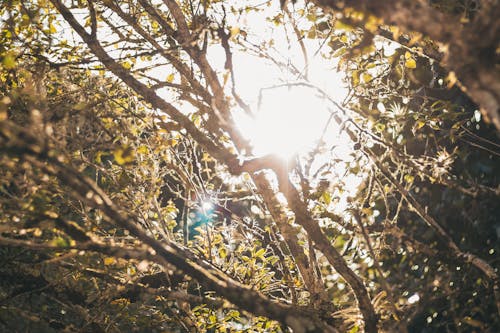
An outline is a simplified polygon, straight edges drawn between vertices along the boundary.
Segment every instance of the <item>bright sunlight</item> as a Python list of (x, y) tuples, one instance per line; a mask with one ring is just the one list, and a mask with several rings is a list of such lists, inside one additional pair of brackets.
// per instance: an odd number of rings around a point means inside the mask
[[(297, 153), (304, 153), (315, 147), (320, 139), (325, 139), (329, 132), (338, 131), (336, 123), (329, 121), (330, 113), (336, 111), (325, 96), (320, 95), (315, 88), (319, 88), (332, 99), (340, 103), (347, 93), (340, 75), (336, 70), (336, 63), (331, 57), (327, 60), (321, 55), (325, 45), (313, 40), (302, 38), (299, 42), (290, 25), (277, 27), (266, 22), (265, 16), (279, 11), (277, 3), (259, 13), (249, 13), (244, 19), (244, 26), (252, 26), (252, 31), (247, 32), (249, 37), (254, 36), (272, 37), (273, 43), (272, 53), (265, 57), (251, 52), (251, 48), (240, 51), (234, 50), (236, 86), (238, 93), (251, 103), (252, 117), (242, 112), (236, 112), (234, 116), (240, 129), (253, 145), (253, 155), (275, 154), (287, 158)], [(301, 49), (300, 42), (307, 48), (316, 52), (307, 55), (307, 62)], [(297, 27), (308, 23), (294, 21)], [(220, 52), (220, 60), (226, 56)], [(301, 84), (306, 76), (307, 84)], [(289, 17), (287, 22), (291, 24)]]
[(256, 112), (254, 117), (242, 116), (239, 122), (242, 130), (249, 138), (254, 148), (254, 154), (261, 155), (274, 153), (286, 158), (290, 157), (296, 153), (302, 153), (314, 148), (328, 124), (329, 113), (324, 99), (316, 95), (310, 88), (298, 87), (277, 87), (263, 92), (261, 107)]

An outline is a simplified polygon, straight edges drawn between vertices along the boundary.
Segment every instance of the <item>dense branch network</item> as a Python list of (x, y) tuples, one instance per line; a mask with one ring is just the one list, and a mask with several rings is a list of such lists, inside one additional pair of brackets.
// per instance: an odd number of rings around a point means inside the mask
[[(476, 255), (462, 250), (436, 219), (432, 217), (398, 177), (398, 169), (411, 169), (429, 179), (433, 176), (405, 151), (392, 146), (381, 136), (373, 134), (352, 116), (355, 112), (337, 103), (324, 91), (307, 81), (308, 74), (301, 75), (306, 81), (282, 84), (287, 87), (302, 86), (314, 90), (336, 109), (330, 117), (363, 155), (369, 168), (373, 168), (366, 200), (353, 209), (358, 227), (344, 223), (327, 209), (320, 214), (315, 211), (307, 175), (299, 171), (298, 162), (286, 161), (274, 155), (251, 157), (251, 145), (239, 131), (232, 117), (232, 109), (237, 105), (250, 113), (248, 106), (236, 91), (231, 48), (231, 34), (224, 18), (221, 23), (211, 22), (208, 15), (186, 9), (178, 1), (166, 0), (157, 5), (147, 0), (139, 0), (137, 5), (124, 5), (112, 0), (87, 2), (89, 29), (82, 25), (76, 14), (61, 0), (49, 0), (67, 24), (77, 33), (92, 55), (78, 64), (94, 63), (95, 59), (155, 110), (162, 112), (150, 127), (154, 131), (173, 131), (188, 136), (231, 175), (250, 174), (252, 194), (269, 216), (259, 227), (270, 229), (265, 241), (279, 257), (283, 275), (289, 286), (292, 303), (270, 297), (221, 270), (214, 261), (210, 248), (205, 258), (188, 247), (187, 211), (193, 192), (199, 198), (207, 193), (200, 175), (200, 189), (190, 177), (196, 172), (184, 170), (170, 161), (163, 161), (163, 165), (179, 175), (184, 188), (185, 211), (180, 213), (183, 219), (184, 246), (177, 244), (167, 230), (160, 239), (151, 233), (151, 225), (118, 204), (93, 180), (85, 176), (62, 155), (50, 147), (50, 133), (38, 136), (8, 120), (0, 119), (0, 150), (22, 161), (22, 168), (34, 167), (55, 179), (66, 188), (71, 197), (87, 207), (102, 212), (107, 222), (129, 232), (142, 246), (121, 246), (104, 241), (94, 234), (86, 233), (69, 221), (50, 213), (43, 215), (76, 242), (62, 247), (18, 238), (0, 237), (1, 245), (40, 251), (73, 250), (95, 252), (116, 257), (154, 262), (163, 268), (165, 275), (172, 266), (199, 283), (205, 290), (214, 292), (238, 308), (254, 315), (268, 317), (297, 332), (335, 332), (341, 329), (333, 319), (335, 307), (324, 286), (325, 282), (320, 262), (332, 267), (348, 285), (354, 296), (366, 332), (378, 332), (380, 325), (380, 311), (375, 307), (377, 298), (372, 298), (364, 276), (344, 256), (350, 245), (342, 253), (334, 244), (342, 229), (361, 234), (372, 257), (376, 255), (370, 236), (370, 231), (377, 232), (375, 225), (365, 225), (361, 214), (368, 206), (375, 187), (381, 194), (388, 185), (400, 196), (393, 221), (397, 219), (401, 207), (405, 201), (437, 236), (446, 253), (452, 255), (448, 261), (469, 264), (478, 269), (492, 284), (498, 312), (500, 309), (499, 275), (490, 264)], [(439, 29), (408, 19), (409, 10), (425, 13), (426, 20), (435, 23), (445, 17), (417, 1), (410, 9), (397, 2), (382, 5), (352, 0), (349, 5), (358, 10), (438, 39), (444, 36), (444, 43), (456, 40), (458, 30), (470, 39), (474, 34), (469, 29), (461, 30), (457, 24), (444, 25), (440, 22)], [(102, 40), (102, 22), (121, 39), (116, 43), (131, 44), (142, 55), (158, 55), (180, 78), (180, 84), (156, 79), (147, 73), (148, 64), (133, 71), (109, 48), (113, 43)], [(467, 72), (453, 60), (445, 58), (443, 64), (456, 71), (473, 98), (483, 106), (498, 128), (498, 89), (494, 87), (485, 92), (484, 85), (476, 87), (462, 75)], [(207, 58), (207, 42), (211, 38), (222, 45), (226, 58), (225, 70), (231, 77), (232, 86), (229, 94), (225, 86), (227, 79), (219, 75)], [(453, 180), (440, 177), (432, 181), (444, 186), (457, 189), (469, 196), (497, 194), (494, 189), (485, 186), (465, 187)], [(180, 302), (208, 303), (217, 308), (225, 307), (223, 303), (204, 296), (169, 290), (167, 294)], [(201, 113), (201, 125), (159, 92), (168, 87), (180, 101), (187, 102)], [(404, 232), (394, 223), (384, 231), (431, 254), (436, 252)], [(309, 297), (307, 306), (298, 303), (293, 278), (294, 268)], [(293, 30), (297, 37), (307, 66), (310, 60), (298, 26), (294, 23)], [(377, 259), (373, 257), (383, 289), (394, 297)], [(470, 45), (452, 45), (464, 60), (471, 57)], [(339, 3), (330, 1), (315, 1), (321, 6), (341, 11)], [(155, 23), (160, 31), (155, 34), (142, 20)], [(490, 74), (484, 75), (482, 65), (478, 64), (478, 74), (488, 82)], [(328, 229), (321, 225), (325, 218), (336, 227)], [(66, 65), (44, 58), (56, 68)], [(397, 318), (398, 305), (392, 304), (393, 316)], [(231, 218), (242, 220), (241, 226), (250, 229), (241, 218), (232, 214)], [(121, 31), (119, 23), (128, 27), (127, 36)], [(209, 248), (213, 237), (206, 230)], [(389, 215), (388, 195), (383, 195)], [(287, 17), (293, 21), (293, 14), (286, 8)], [(284, 257), (288, 255), (293, 263), (289, 265)], [(296, 180), (297, 174), (301, 180), (300, 187)], [(286, 200), (278, 200), (282, 193)]]

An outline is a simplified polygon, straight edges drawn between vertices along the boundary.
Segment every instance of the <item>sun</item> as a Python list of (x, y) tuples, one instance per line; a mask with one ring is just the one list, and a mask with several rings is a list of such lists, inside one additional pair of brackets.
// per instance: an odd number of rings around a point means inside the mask
[(296, 153), (303, 153), (315, 147), (323, 135), (328, 129), (330, 114), (328, 103), (323, 97), (317, 95), (312, 88), (296, 86), (291, 87), (285, 85), (266, 90), (262, 93), (260, 105), (252, 117), (242, 114), (238, 117), (237, 122), (240, 128), (250, 141), (254, 149), (253, 155), (275, 154), (287, 159)]
[[(261, 52), (250, 52), (251, 47), (233, 50), (235, 89), (240, 97), (251, 107), (251, 116), (242, 111), (234, 111), (234, 118), (237, 126), (253, 147), (252, 155), (274, 154), (286, 158), (309, 151), (314, 148), (322, 137), (335, 129), (335, 122), (329, 121), (331, 113), (336, 111), (331, 101), (341, 102), (348, 93), (341, 75), (336, 69), (339, 60), (325, 55), (325, 45), (322, 41), (304, 38), (298, 41), (296, 36), (290, 34), (292, 29), (290, 20), (285, 20), (283, 25), (276, 26), (266, 21), (266, 16), (271, 17), (282, 11), (275, 2), (272, 6), (258, 13), (250, 13), (239, 22), (233, 22), (237, 26), (243, 24), (249, 36), (255, 36), (252, 45), (260, 45), (259, 38), (273, 39), (273, 45), (264, 49), (267, 55), (263, 57)], [(219, 58), (215, 53), (213, 58), (222, 63), (226, 56), (219, 49)], [(311, 52), (305, 58), (301, 46)], [(306, 23), (296, 21), (297, 26), (301, 26)]]

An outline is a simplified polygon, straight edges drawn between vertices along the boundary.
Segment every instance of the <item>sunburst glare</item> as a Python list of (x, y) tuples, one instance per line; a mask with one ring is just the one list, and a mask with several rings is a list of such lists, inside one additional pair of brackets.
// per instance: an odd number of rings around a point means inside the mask
[(329, 113), (324, 99), (316, 95), (311, 89), (302, 87), (280, 87), (266, 90), (262, 97), (261, 105), (253, 117), (242, 114), (237, 120), (241, 129), (248, 137), (254, 148), (254, 155), (275, 154), (287, 158), (296, 153), (301, 153), (313, 148), (321, 136), (328, 122)]

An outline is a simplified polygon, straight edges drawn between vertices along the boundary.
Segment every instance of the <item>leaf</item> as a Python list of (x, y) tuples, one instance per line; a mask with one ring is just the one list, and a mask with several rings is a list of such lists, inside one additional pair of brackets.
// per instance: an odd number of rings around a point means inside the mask
[(49, 27), (49, 33), (52, 34), (56, 33), (57, 31), (57, 30), (52, 22), (51, 24), (50, 22)]
[(317, 35), (316, 32), (316, 28), (313, 26), (307, 33), (307, 38), (310, 39), (315, 39)]
[(125, 60), (122, 64), (123, 67), (128, 70), (131, 69), (132, 65), (130, 62), (126, 61)]
[(335, 23), (334, 28), (337, 30), (341, 30), (350, 31), (354, 30), (354, 28), (353, 26), (346, 23), (340, 20), (336, 20)]
[(147, 146), (143, 145), (139, 146), (137, 149), (137, 153), (141, 154), (143, 155), (148, 153), (148, 150)]
[(68, 247), (69, 245), (69, 244), (65, 238), (58, 236), (51, 241), (51, 245), (59, 247)]
[(14, 69), (16, 66), (16, 60), (14, 55), (10, 54), (6, 54), (3, 59), (2, 62), (4, 68), (8, 70), (10, 69)]
[(107, 257), (103, 259), (103, 262), (105, 266), (107, 266), (112, 265), (116, 263), (116, 259), (113, 257)]
[(359, 330), (359, 326), (355, 325), (350, 331), (349, 329), (349, 333), (357, 333)]
[(170, 147), (174, 147), (178, 144), (178, 140), (176, 139), (170, 139), (168, 140), (167, 141), (167, 145), (172, 146)]
[(166, 80), (168, 83), (172, 83), (175, 77), (176, 76), (172, 73), (168, 75), (166, 79)]
[(134, 161), (135, 160), (135, 156), (134, 152), (132, 148), (128, 146), (122, 146), (114, 151), (113, 155), (115, 160), (117, 164), (122, 165), (130, 163)]
[(352, 70), (352, 80), (353, 86), (357, 86), (358, 85), (360, 80), (359, 79), (359, 72), (358, 70), (354, 70), (353, 72)]
[(451, 71), (447, 76), (446, 78), (447, 86), (448, 89), (452, 88), (456, 83), (458, 80), (456, 76), (455, 72)]
[(373, 76), (367, 73), (363, 73), (362, 77), (364, 82), (365, 83), (366, 83), (372, 80), (373, 77), (371, 77)]
[(197, 127), (201, 125), (202, 120), (201, 116), (198, 114), (193, 114), (191, 117), (191, 119), (193, 122)]
[(102, 151), (98, 151), (96, 154), (94, 159), (96, 163), (97, 163), (101, 164), (102, 162), (102, 157), (108, 155), (107, 153)]
[(385, 128), (385, 124), (381, 123), (376, 123), (374, 127), (376, 131), (380, 133), (384, 131), (386, 127)]
[(425, 121), (420, 120), (416, 122), (415, 127), (416, 130), (420, 129), (426, 124)]
[(225, 247), (220, 247), (218, 250), (218, 251), (220, 258), (225, 259), (227, 256), (227, 251)]
[(238, 27), (232, 27), (230, 30), (230, 37), (233, 38), (240, 33), (240, 28)]
[(405, 67), (410, 68), (408, 69), (412, 69), (416, 68), (416, 61), (413, 59), (409, 59), (405, 61)]
[(323, 202), (327, 205), (329, 205), (331, 203), (332, 199), (330, 192), (326, 191), (324, 193), (323, 191), (321, 198)]
[(7, 96), (5, 96), (0, 99), (0, 121), (6, 120), (8, 118), (8, 114), (7, 111), (11, 103), (11, 99)]
[(414, 182), (414, 176), (409, 174), (407, 174), (404, 176), (404, 180), (408, 183), (410, 184)]
[(259, 249), (255, 254), (254, 257), (261, 258), (259, 259), (264, 259), (264, 255), (266, 251), (264, 248)]

